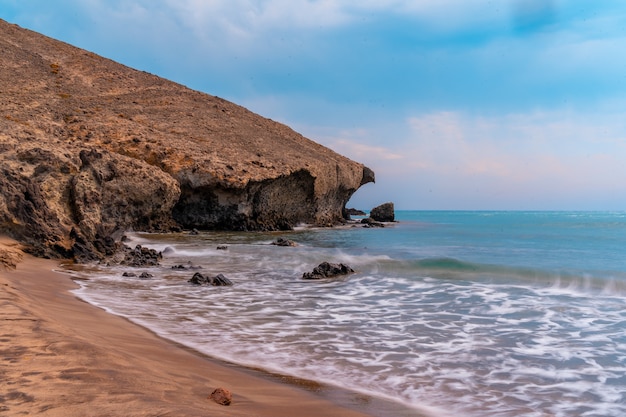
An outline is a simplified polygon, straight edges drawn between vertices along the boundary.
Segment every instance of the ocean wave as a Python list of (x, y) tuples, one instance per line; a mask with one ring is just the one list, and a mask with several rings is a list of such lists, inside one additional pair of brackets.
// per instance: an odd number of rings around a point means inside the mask
[[(562, 235), (563, 230), (578, 234), (578, 229), (517, 228), (515, 240), (507, 230), (502, 241), (499, 227), (511, 219), (529, 221), (530, 217), (561, 221), (556, 214), (475, 216), (470, 213), (444, 215), (429, 213), (438, 222), (373, 230), (301, 230), (287, 236), (301, 244), (293, 249), (269, 245), (279, 234), (202, 234), (198, 236), (134, 235), (130, 240), (152, 248), (170, 246), (174, 249), (152, 273), (153, 280), (121, 279), (121, 268), (86, 271), (77, 294), (93, 303), (146, 326), (161, 335), (222, 359), (310, 379), (382, 396), (416, 407), (431, 406), (454, 415), (511, 417), (521, 415), (590, 415), (620, 417), (626, 414), (626, 341), (623, 330), (626, 322), (626, 273), (621, 256), (623, 245), (617, 245), (612, 232), (590, 241), (588, 235)], [(172, 270), (170, 266), (190, 261), (211, 273), (225, 273), (236, 285), (228, 288), (192, 287), (187, 282), (190, 272)], [(323, 261), (348, 263), (357, 272), (339, 280), (306, 281), (300, 277)], [(473, 223), (454, 235), (450, 219), (469, 218)], [(498, 228), (475, 223), (476, 218), (499, 220)], [(218, 253), (216, 244), (228, 244), (229, 250)]]
[(426, 277), (462, 281), (473, 281), (500, 283), (517, 283), (521, 285), (532, 285), (564, 289), (584, 293), (589, 292), (622, 295), (626, 295), (626, 274), (618, 271), (598, 271), (590, 272), (568, 271), (558, 271), (523, 267), (471, 262), (449, 257), (434, 257), (413, 260), (393, 259), (378, 259), (378, 265), (388, 274), (397, 273), (404, 276)]

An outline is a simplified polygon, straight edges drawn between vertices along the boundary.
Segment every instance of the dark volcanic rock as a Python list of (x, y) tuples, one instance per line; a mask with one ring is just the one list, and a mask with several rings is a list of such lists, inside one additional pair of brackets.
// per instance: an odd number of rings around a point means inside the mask
[(388, 202), (374, 208), (370, 211), (370, 216), (373, 220), (381, 222), (394, 222), (395, 220), (394, 204), (392, 202)]
[(204, 275), (200, 273), (195, 273), (191, 279), (188, 282), (195, 285), (225, 286), (231, 286), (234, 284), (230, 280), (220, 273), (216, 276), (212, 276)]
[(366, 227), (385, 227), (385, 225), (383, 223), (376, 221), (369, 217), (361, 220), (361, 224), (365, 225), (363, 226)]
[(286, 247), (295, 247), (299, 245), (295, 242), (294, 241), (283, 238), (279, 238), (272, 242), (272, 245)]
[(306, 138), (284, 125), (262, 117), (230, 102), (127, 67), (85, 51), (0, 20), (0, 232), (7, 233), (28, 246), (30, 252), (39, 256), (76, 258), (80, 260), (101, 259), (118, 249), (115, 244), (126, 230), (149, 231), (172, 231), (185, 229), (288, 230), (299, 223), (330, 225), (343, 222), (345, 203), (361, 185), (374, 181), (374, 172)]
[(202, 269), (202, 266), (196, 266), (192, 264), (189, 262), (186, 266), (181, 264), (172, 266), (171, 269), (178, 270), (193, 270)]
[(159, 262), (162, 258), (162, 254), (156, 250), (144, 247), (138, 245), (133, 249), (125, 245), (125, 257), (121, 264), (130, 266), (134, 267), (155, 266), (159, 265)]
[(352, 268), (342, 263), (338, 264), (324, 262), (314, 268), (312, 272), (307, 272), (303, 274), (303, 279), (316, 279), (329, 278), (338, 276), (342, 275), (346, 275), (355, 272)]
[(347, 208), (345, 211), (348, 216), (353, 216), (351, 215), (360, 216), (364, 216), (367, 214), (363, 211), (358, 209), (352, 208)]

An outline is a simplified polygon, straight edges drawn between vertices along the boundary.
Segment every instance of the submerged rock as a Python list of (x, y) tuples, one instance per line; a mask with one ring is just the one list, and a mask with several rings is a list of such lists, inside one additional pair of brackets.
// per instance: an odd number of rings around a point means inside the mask
[(195, 285), (225, 286), (231, 286), (234, 284), (230, 280), (223, 275), (219, 274), (215, 276), (204, 275), (197, 272), (193, 276), (188, 282)]
[(361, 224), (365, 225), (362, 227), (384, 227), (386, 226), (382, 223), (374, 220), (373, 219), (369, 217), (361, 220)]
[(163, 255), (170, 255), (175, 253), (175, 249), (170, 246), (168, 246), (164, 248), (162, 252)]
[(171, 269), (178, 270), (193, 270), (202, 269), (202, 266), (197, 265), (197, 266), (192, 264), (191, 262), (188, 262), (188, 265), (184, 265), (180, 264), (171, 266)]
[(291, 240), (285, 239), (281, 237), (272, 242), (272, 245), (286, 247), (295, 247), (299, 245), (295, 242)]
[(336, 264), (335, 263), (323, 262), (314, 268), (312, 272), (306, 272), (302, 275), (304, 279), (318, 279), (329, 278), (344, 275), (356, 272), (352, 268), (342, 263)]
[(125, 272), (121, 275), (124, 277), (137, 277), (141, 279), (148, 279), (153, 278), (153, 275), (149, 273), (145, 272), (142, 272), (138, 277), (136, 273), (132, 272)]

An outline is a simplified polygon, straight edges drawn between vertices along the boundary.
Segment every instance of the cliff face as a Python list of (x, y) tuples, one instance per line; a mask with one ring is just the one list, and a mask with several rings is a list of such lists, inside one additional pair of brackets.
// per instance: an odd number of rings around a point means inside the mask
[(107, 253), (118, 233), (131, 228), (138, 230), (170, 230), (176, 227), (209, 229), (260, 230), (287, 229), (301, 223), (328, 225), (342, 221), (345, 203), (360, 186), (375, 179), (372, 171), (306, 138), (283, 125), (262, 117), (232, 103), (122, 65), (0, 20), (0, 229), (30, 245), (35, 253), (44, 256), (69, 256)]

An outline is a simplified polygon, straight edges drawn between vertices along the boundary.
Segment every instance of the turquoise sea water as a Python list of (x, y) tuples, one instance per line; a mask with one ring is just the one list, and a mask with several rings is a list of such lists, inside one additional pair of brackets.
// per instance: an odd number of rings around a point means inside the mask
[[(140, 269), (154, 275), (153, 279), (123, 278), (120, 274), (129, 268), (94, 266), (80, 273), (78, 296), (204, 353), (233, 362), (327, 383), (393, 400), (432, 416), (626, 416), (626, 212), (515, 212), (405, 211), (396, 213), (399, 222), (384, 228), (301, 229), (286, 233), (202, 233), (198, 235), (129, 234), (132, 245), (139, 244), (168, 252), (160, 267)], [(337, 280), (307, 281), (300, 277), (322, 261), (343, 262), (353, 267), (357, 273)], [(187, 281), (195, 271), (171, 269), (178, 264), (202, 266), (204, 273), (222, 273), (236, 283), (233, 287), (192, 287)], [(294, 248), (269, 245), (278, 237), (285, 237), (300, 243)], [(217, 250), (218, 245), (228, 245), (228, 250)]]

